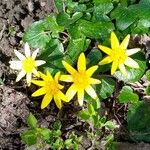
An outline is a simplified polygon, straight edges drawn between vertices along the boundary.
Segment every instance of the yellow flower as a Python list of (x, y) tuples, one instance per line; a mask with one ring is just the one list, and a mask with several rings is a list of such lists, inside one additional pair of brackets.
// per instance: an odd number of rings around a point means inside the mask
[(35, 50), (32, 54), (32, 57), (31, 54), (30, 49), (28, 43), (25, 43), (25, 56), (16, 50), (14, 50), (14, 52), (16, 55), (20, 60), (21, 61), (10, 61), (10, 66), (12, 69), (21, 70), (16, 79), (16, 83), (17, 82), (21, 79), (26, 75), (26, 80), (29, 87), (31, 83), (32, 73), (37, 76), (39, 77), (39, 74), (37, 70), (37, 67), (47, 62), (43, 61), (44, 60), (35, 60), (36, 57), (39, 50), (40, 49)]
[(62, 81), (69, 82), (73, 82), (73, 83), (69, 88), (66, 93), (66, 95), (70, 101), (73, 98), (76, 93), (77, 93), (79, 105), (82, 106), (83, 104), (84, 94), (84, 90), (94, 99), (98, 98), (97, 97), (96, 93), (92, 87), (91, 84), (98, 84), (101, 82), (97, 79), (91, 78), (92, 74), (97, 70), (98, 66), (93, 66), (86, 70), (86, 62), (84, 53), (81, 53), (78, 59), (77, 65), (78, 71), (76, 70), (70, 65), (66, 62), (64, 61), (62, 62), (67, 71), (71, 74), (69, 75), (61, 75), (60, 80)]
[(112, 32), (111, 35), (111, 48), (106, 47), (101, 45), (98, 45), (99, 48), (108, 55), (108, 56), (103, 59), (103, 60), (99, 62), (99, 65), (102, 65), (107, 64), (112, 62), (111, 74), (113, 75), (118, 68), (120, 69), (121, 73), (125, 76), (126, 76), (126, 72), (125, 65), (132, 68), (139, 68), (139, 67), (138, 63), (133, 60), (133, 59), (128, 56), (130, 56), (138, 52), (139, 51), (141, 50), (138, 48), (131, 49), (127, 50), (128, 42), (129, 44), (130, 35), (127, 35), (124, 39), (120, 45), (119, 42), (119, 41), (114, 32)]
[(51, 75), (49, 71), (48, 72), (47, 70), (46, 75), (40, 72), (40, 75), (43, 80), (32, 80), (32, 84), (33, 83), (37, 85), (42, 87), (36, 91), (32, 94), (33, 97), (40, 96), (45, 94), (45, 95), (42, 101), (41, 108), (42, 109), (48, 106), (48, 105), (51, 101), (53, 98), (56, 104), (59, 109), (62, 107), (62, 103), (61, 100), (66, 101), (64, 102), (68, 102), (68, 100), (66, 96), (61, 92), (61, 89), (63, 89), (63, 86), (58, 83), (58, 81), (60, 76), (60, 72), (57, 72), (55, 76), (54, 75), (54, 79)]

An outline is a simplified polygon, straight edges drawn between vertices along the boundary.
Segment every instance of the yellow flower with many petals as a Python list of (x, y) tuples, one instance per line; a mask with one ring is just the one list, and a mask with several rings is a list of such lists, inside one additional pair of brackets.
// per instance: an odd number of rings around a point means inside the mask
[(86, 62), (84, 53), (81, 53), (78, 59), (77, 66), (78, 71), (76, 70), (70, 65), (66, 62), (64, 61), (62, 62), (67, 71), (71, 74), (69, 75), (61, 75), (60, 80), (62, 81), (69, 82), (73, 82), (73, 83), (69, 88), (66, 93), (66, 95), (70, 101), (73, 98), (76, 93), (77, 93), (78, 99), (78, 101), (81, 107), (83, 105), (84, 95), (84, 90), (94, 99), (98, 98), (96, 93), (92, 87), (91, 84), (99, 84), (101, 80), (95, 79), (91, 77), (93, 73), (97, 70), (98, 66), (97, 65), (95, 66), (90, 67), (87, 71), (86, 68)]
[(112, 62), (111, 74), (113, 75), (118, 68), (120, 69), (121, 73), (125, 76), (126, 76), (126, 72), (125, 65), (132, 68), (139, 68), (139, 67), (138, 63), (131, 58), (128, 56), (130, 56), (138, 52), (139, 51), (141, 50), (138, 48), (131, 49), (127, 50), (128, 42), (129, 44), (130, 35), (127, 35), (124, 39), (120, 45), (119, 42), (119, 41), (114, 32), (112, 32), (111, 35), (111, 48), (106, 47), (101, 45), (98, 45), (98, 46), (102, 51), (108, 55), (108, 56), (101, 61), (100, 60), (99, 65), (102, 65), (107, 64)]
[(68, 100), (66, 96), (61, 92), (61, 89), (63, 89), (63, 86), (58, 83), (59, 78), (60, 76), (60, 72), (57, 72), (55, 76), (54, 75), (54, 79), (51, 75), (49, 71), (47, 71), (46, 75), (40, 72), (40, 75), (43, 80), (32, 80), (32, 84), (33, 83), (37, 85), (42, 87), (36, 91), (32, 94), (33, 97), (40, 96), (45, 94), (45, 95), (42, 101), (41, 105), (41, 109), (42, 109), (48, 106), (48, 105), (51, 101), (53, 98), (56, 104), (59, 109), (62, 107), (62, 103), (61, 100), (66, 101), (64, 102), (68, 102)]
[(44, 60), (35, 60), (36, 57), (39, 50), (40, 49), (35, 50), (32, 54), (32, 57), (31, 54), (30, 49), (28, 43), (25, 43), (25, 56), (16, 50), (14, 50), (14, 52), (19, 59), (21, 60), (19, 61), (10, 61), (10, 66), (12, 69), (21, 70), (16, 79), (16, 83), (17, 82), (21, 79), (26, 75), (26, 80), (29, 87), (31, 83), (32, 73), (34, 74), (34, 75), (39, 77), (39, 74), (37, 70), (37, 67), (47, 62), (43, 61)]

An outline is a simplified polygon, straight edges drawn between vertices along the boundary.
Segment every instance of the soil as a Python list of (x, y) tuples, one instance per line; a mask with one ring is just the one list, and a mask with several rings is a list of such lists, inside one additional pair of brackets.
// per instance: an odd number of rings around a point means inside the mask
[[(39, 122), (39, 126), (44, 127), (50, 127), (52, 123), (57, 119), (61, 120), (63, 124), (63, 131), (75, 130), (82, 131), (83, 125), (77, 119), (75, 115), (79, 110), (80, 108), (74, 103), (64, 106), (60, 112), (55, 106), (53, 102), (50, 107), (45, 110), (41, 111), (39, 105), (40, 107), (40, 102), (30, 97), (31, 93), (35, 87), (31, 87), (30, 90), (25, 86), (23, 82), (15, 83), (16, 76), (14, 71), (9, 68), (9, 61), (15, 57), (13, 50), (15, 49), (23, 51), (23, 47), (22, 40), (23, 33), (29, 25), (33, 22), (43, 18), (50, 13), (54, 11), (54, 1), (52, 0), (4, 0), (0, 0), (0, 150), (23, 150), (27, 147), (21, 142), (20, 135), (27, 127), (26, 122), (26, 118), (30, 111), (37, 117)], [(150, 150), (150, 145), (142, 143), (142, 144), (121, 143), (118, 150)], [(145, 57), (149, 58), (150, 50), (150, 38), (146, 36), (142, 37), (135, 37), (134, 40), (138, 42), (140, 46), (146, 46), (147, 52)], [(90, 145), (86, 139), (83, 143), (84, 143), (84, 147), (82, 147), (83, 150), (87, 149)], [(116, 121), (118, 122), (118, 117), (115, 117)], [(120, 117), (119, 120), (124, 121)], [(71, 107), (73, 109), (67, 109)]]

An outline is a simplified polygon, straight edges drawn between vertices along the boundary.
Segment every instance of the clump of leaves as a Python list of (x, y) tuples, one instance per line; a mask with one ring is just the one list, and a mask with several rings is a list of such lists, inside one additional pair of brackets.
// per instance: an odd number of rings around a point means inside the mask
[(29, 146), (33, 146), (38, 149), (50, 148), (53, 150), (60, 150), (65, 148), (68, 149), (78, 150), (79, 143), (81, 142), (82, 138), (82, 136), (79, 136), (79, 137), (73, 132), (72, 131), (68, 137), (68, 139), (64, 140), (63, 139), (61, 136), (62, 136), (61, 126), (61, 122), (59, 121), (55, 121), (52, 126), (52, 128), (51, 130), (47, 128), (42, 128), (38, 127), (37, 119), (35, 117), (32, 113), (30, 113), (27, 119), (27, 122), (29, 129), (28, 129), (21, 134), (21, 138), (23, 142)]

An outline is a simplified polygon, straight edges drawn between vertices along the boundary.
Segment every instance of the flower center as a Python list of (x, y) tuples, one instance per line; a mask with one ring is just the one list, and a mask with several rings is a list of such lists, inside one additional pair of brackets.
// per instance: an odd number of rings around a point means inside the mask
[(127, 56), (124, 49), (122, 49), (119, 47), (116, 49), (112, 50), (111, 54), (110, 55), (111, 59), (114, 61), (118, 61), (119, 65), (120, 64), (124, 63), (127, 57)]
[(26, 73), (32, 73), (33, 68), (35, 68), (36, 67), (35, 62), (35, 60), (31, 57), (30, 57), (26, 58), (26, 59), (22, 61), (22, 66)]
[(51, 81), (46, 81), (45, 86), (46, 93), (53, 95), (57, 94), (59, 90), (58, 84), (53, 80)]
[(78, 89), (85, 89), (89, 84), (89, 78), (86, 73), (87, 72), (78, 72), (73, 75), (73, 79), (74, 83)]

